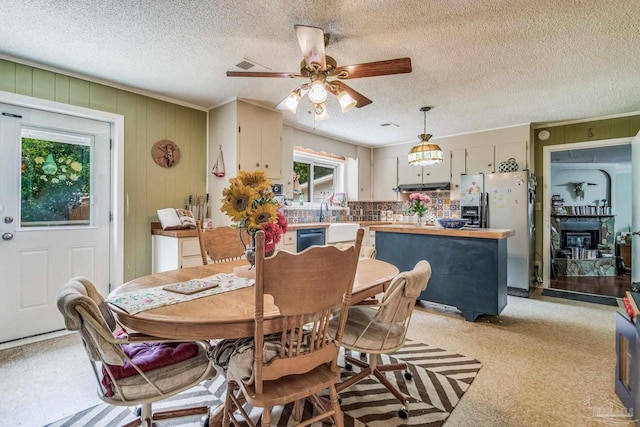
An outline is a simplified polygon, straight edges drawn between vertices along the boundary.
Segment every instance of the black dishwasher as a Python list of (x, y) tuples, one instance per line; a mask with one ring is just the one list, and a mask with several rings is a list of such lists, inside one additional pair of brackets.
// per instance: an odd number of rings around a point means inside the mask
[(313, 245), (325, 245), (325, 228), (314, 228), (310, 229), (301, 229), (297, 231), (297, 253)]

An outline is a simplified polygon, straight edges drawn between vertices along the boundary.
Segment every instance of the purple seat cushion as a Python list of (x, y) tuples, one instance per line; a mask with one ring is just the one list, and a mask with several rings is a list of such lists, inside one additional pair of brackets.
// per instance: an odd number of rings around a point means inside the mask
[[(146, 371), (167, 366), (181, 362), (196, 356), (199, 350), (198, 344), (194, 342), (170, 342), (168, 343), (146, 343), (124, 344), (121, 346), (124, 352), (140, 370)], [(123, 366), (113, 365), (107, 365), (112, 373), (115, 379), (121, 379), (139, 374), (127, 360)], [(104, 394), (108, 397), (113, 396), (113, 390), (110, 377), (107, 374), (105, 367), (103, 367), (103, 376), (102, 383), (108, 391)]]

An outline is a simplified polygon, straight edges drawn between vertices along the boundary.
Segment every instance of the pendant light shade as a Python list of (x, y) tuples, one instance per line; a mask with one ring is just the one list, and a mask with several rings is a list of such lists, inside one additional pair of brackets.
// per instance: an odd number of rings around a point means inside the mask
[(424, 133), (419, 135), (420, 143), (412, 147), (408, 155), (408, 161), (409, 165), (422, 166), (426, 166), (435, 165), (443, 162), (443, 150), (436, 144), (429, 142), (432, 135), (426, 133), (426, 112), (430, 110), (430, 107), (423, 107), (419, 110), (424, 113)]

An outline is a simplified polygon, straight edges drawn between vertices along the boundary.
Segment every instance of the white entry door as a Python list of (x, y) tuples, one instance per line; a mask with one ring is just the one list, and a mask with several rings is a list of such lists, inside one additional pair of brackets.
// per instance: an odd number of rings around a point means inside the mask
[(0, 343), (63, 329), (63, 319), (56, 306), (56, 297), (59, 290), (71, 278), (77, 275), (87, 276), (104, 296), (109, 292), (110, 252), (110, 210), (111, 190), (110, 123), (0, 103), (0, 256)]

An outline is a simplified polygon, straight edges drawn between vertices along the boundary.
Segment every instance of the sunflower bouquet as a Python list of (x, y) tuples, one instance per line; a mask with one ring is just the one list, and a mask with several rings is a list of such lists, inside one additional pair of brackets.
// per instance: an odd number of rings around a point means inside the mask
[(221, 211), (227, 215), (236, 223), (232, 226), (240, 230), (242, 239), (242, 232), (246, 232), (251, 240), (251, 244), (253, 248), (256, 234), (259, 230), (265, 231), (265, 253), (269, 254), (273, 252), (282, 235), (287, 229), (287, 219), (278, 209), (282, 206), (275, 198), (272, 189), (272, 183), (263, 172), (252, 172), (240, 171), (237, 177), (229, 180), (230, 185), (222, 191), (223, 196)]

